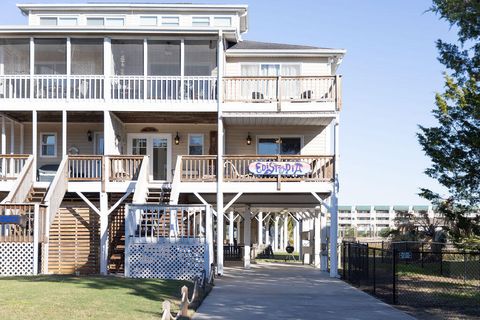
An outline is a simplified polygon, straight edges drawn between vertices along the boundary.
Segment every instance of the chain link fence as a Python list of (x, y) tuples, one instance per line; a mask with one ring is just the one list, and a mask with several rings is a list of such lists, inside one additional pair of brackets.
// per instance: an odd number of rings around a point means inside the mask
[(394, 244), (389, 244), (383, 248), (367, 244), (351, 242), (342, 242), (342, 278), (346, 281), (375, 296), (388, 303), (404, 307), (415, 314), (420, 313), (427, 315), (438, 315), (442, 318), (461, 319), (480, 319), (480, 252), (443, 251), (439, 248), (414, 245)]

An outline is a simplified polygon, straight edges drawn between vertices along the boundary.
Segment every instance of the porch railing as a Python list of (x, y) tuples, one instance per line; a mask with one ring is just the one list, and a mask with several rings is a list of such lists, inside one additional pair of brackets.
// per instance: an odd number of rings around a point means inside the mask
[(109, 172), (109, 181), (120, 181), (137, 180), (144, 157), (145, 156), (137, 156), (132, 155), (128, 156), (109, 156), (107, 157), (109, 165), (108, 164)]
[(22, 203), (10, 203), (8, 204), (0, 204), (0, 242), (34, 242), (35, 236), (35, 228), (37, 223), (38, 235), (38, 241), (42, 243), (45, 232), (45, 223), (46, 207), (42, 205)]
[(33, 165), (34, 159), (33, 155), (30, 155), (27, 159), (13, 186), (11, 187), (10, 191), (7, 196), (1, 203), (20, 203), (25, 201), (33, 185), (34, 179), (34, 173), (35, 169)]
[(0, 154), (0, 180), (13, 180), (17, 178), (22, 170), (29, 156), (30, 155), (18, 154)]
[(102, 181), (103, 177), (104, 167), (103, 156), (89, 155), (69, 155), (68, 158), (68, 181)]
[[(224, 175), (224, 181), (232, 182), (265, 181), (276, 181), (280, 180), (285, 182), (292, 181), (324, 182), (332, 181), (334, 176), (334, 156), (328, 156), (290, 155), (274, 155), (270, 156), (252, 155), (226, 155), (223, 157)], [(179, 181), (186, 182), (207, 182), (216, 181), (217, 167), (217, 156), (204, 155), (206, 156), (180, 156), (181, 165), (179, 169), (181, 177)], [(308, 173), (302, 174), (294, 174), (286, 175), (270, 174), (257, 175), (250, 172), (249, 167), (253, 162), (261, 162), (265, 163), (272, 162), (307, 163), (310, 169)]]

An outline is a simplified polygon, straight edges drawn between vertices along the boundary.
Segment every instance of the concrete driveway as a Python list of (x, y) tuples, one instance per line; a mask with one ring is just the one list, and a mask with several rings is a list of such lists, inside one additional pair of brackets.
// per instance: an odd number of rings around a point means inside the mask
[(241, 268), (226, 268), (224, 276), (215, 280), (215, 286), (213, 290), (203, 303), (193, 318), (199, 319), (327, 319), (410, 320), (414, 318), (337, 279), (329, 278), (327, 274), (314, 269), (309, 266), (277, 264), (265, 264), (252, 265), (252, 269), (248, 270)]

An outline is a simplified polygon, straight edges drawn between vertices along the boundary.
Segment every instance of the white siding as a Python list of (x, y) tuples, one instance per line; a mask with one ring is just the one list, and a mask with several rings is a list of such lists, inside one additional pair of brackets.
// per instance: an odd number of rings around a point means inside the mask
[(228, 57), (225, 67), (225, 76), (241, 76), (241, 67), (242, 63), (248, 64), (257, 63), (301, 63), (301, 75), (306, 76), (310, 76), (331, 75), (331, 68), (327, 58), (313, 58), (305, 57), (293, 58), (284, 57), (286, 58), (273, 57), (269, 58), (257, 57)]

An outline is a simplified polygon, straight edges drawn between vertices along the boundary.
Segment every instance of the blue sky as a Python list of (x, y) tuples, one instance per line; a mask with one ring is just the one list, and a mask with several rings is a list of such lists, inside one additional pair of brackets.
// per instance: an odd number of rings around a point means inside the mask
[[(223, 1), (207, 0), (172, 1), (164, 2), (219, 3), (244, 3), (249, 5), (249, 31), (243, 38), (250, 40), (312, 45), (323, 47), (345, 48), (348, 52), (339, 71), (343, 76), (343, 110), (341, 115), (340, 152), (341, 187), (340, 204), (419, 204), (427, 202), (416, 195), (420, 186), (438, 189), (436, 182), (424, 176), (423, 171), (429, 164), (428, 158), (424, 156), (415, 136), (418, 124), (431, 125), (434, 121), (430, 113), (433, 106), (435, 92), (442, 90), (444, 68), (437, 60), (437, 52), (434, 41), (439, 38), (452, 41), (457, 36), (445, 21), (441, 21), (432, 12), (425, 12), (432, 4), (427, 0), (289, 0)], [(26, 20), (15, 6), (18, 1), (1, 0), (0, 24), (23, 24)], [(45, 3), (57, 2), (70, 3), (85, 1), (58, 1), (39, 1)], [(154, 2), (150, 1), (126, 1), (131, 2)]]

